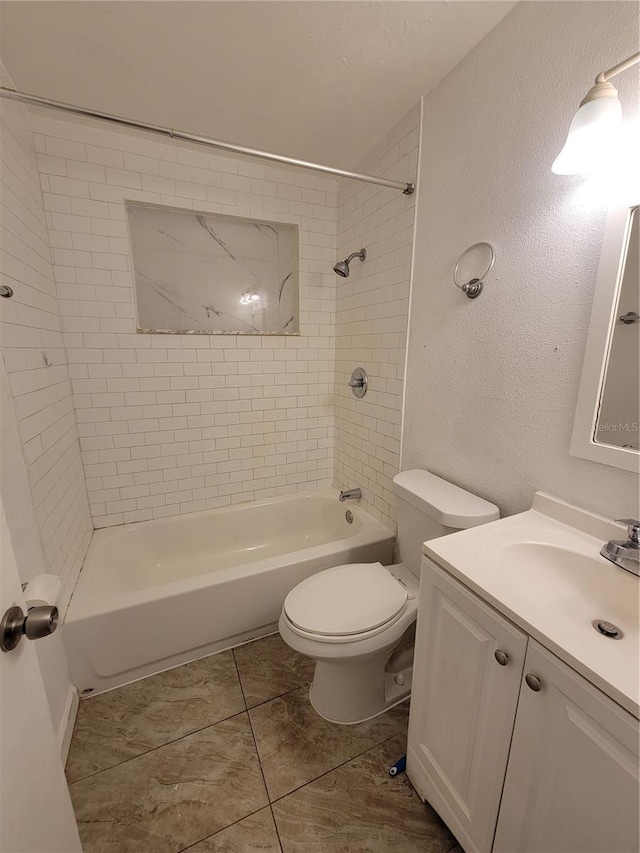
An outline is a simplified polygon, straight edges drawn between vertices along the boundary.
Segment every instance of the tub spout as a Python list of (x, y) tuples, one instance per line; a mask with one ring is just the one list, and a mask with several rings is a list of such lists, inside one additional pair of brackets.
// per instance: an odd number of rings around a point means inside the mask
[(362, 498), (362, 492), (360, 488), (354, 488), (352, 489), (344, 490), (340, 491), (339, 497), (339, 501), (343, 502), (347, 500), (356, 500)]

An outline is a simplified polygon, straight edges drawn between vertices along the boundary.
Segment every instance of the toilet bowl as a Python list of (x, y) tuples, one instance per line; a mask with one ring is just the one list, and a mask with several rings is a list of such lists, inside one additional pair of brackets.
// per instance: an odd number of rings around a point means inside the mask
[(322, 571), (304, 580), (290, 591), (284, 602), (279, 622), (280, 635), (290, 647), (317, 662), (309, 694), (311, 703), (319, 715), (334, 723), (354, 724), (373, 718), (403, 701), (410, 695), (422, 541), (500, 518), (497, 507), (425, 471), (415, 470), (400, 473), (394, 479), (398, 516), (398, 543), (401, 562), (386, 568), (379, 563), (347, 564)]
[[(374, 564), (349, 564), (322, 571), (299, 584), (286, 598), (279, 622), (280, 633), (287, 644), (300, 653), (316, 660), (316, 667), (310, 691), (310, 701), (316, 712), (329, 721), (346, 724), (360, 722), (371, 718), (401, 702), (410, 694), (413, 647), (413, 630), (417, 614), (418, 580), (401, 564), (388, 567)], [(408, 645), (400, 643), (408, 634)]]

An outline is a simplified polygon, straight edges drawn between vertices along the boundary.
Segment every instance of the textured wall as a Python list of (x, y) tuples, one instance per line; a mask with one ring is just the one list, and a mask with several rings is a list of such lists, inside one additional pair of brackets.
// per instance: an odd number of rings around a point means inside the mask
[[(94, 523), (98, 527), (189, 512), (331, 484), (332, 470), (333, 418), (332, 409), (335, 279), (330, 270), (336, 255), (336, 183), (321, 176), (218, 156), (211, 152), (44, 118), (37, 123), (35, 138), (64, 325), (83, 459)], [(298, 224), (300, 244), (300, 337), (136, 335), (131, 262), (125, 222), (124, 199)]]
[[(391, 529), (395, 524), (395, 510), (391, 479), (399, 470), (402, 410), (415, 206), (415, 195), (407, 196), (395, 190), (341, 181), (338, 201), (338, 259), (364, 248), (368, 251), (365, 263), (354, 258), (349, 278), (337, 278), (335, 423), (336, 427), (335, 477), (338, 487), (361, 486), (364, 508)], [(416, 182), (420, 128), (420, 109), (418, 105), (382, 139), (362, 164), (362, 170), (396, 180)], [(363, 366), (371, 381), (365, 398), (355, 398), (346, 385), (355, 366)]]
[[(638, 504), (638, 480), (633, 474), (569, 456), (569, 445), (606, 211), (587, 198), (589, 187), (579, 179), (552, 175), (550, 165), (563, 143), (570, 120), (595, 75), (638, 49), (638, 4), (589, 2), (521, 3), (424, 99), (422, 153), (409, 343), (403, 467), (423, 466), (497, 503), (508, 514), (529, 508), (535, 490), (543, 489), (608, 515), (635, 515)], [(451, 274), (458, 255), (478, 239), (492, 241), (497, 251), (496, 265), (479, 300), (470, 301), (452, 285)], [(637, 115), (637, 68), (616, 79), (627, 118)]]

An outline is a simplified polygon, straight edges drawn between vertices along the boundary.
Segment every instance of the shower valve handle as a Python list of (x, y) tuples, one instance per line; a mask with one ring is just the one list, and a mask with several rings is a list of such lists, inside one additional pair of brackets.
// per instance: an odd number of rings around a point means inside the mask
[(361, 367), (357, 367), (352, 373), (348, 385), (351, 389), (352, 393), (358, 398), (362, 397), (366, 394), (368, 386), (368, 378), (365, 370)]

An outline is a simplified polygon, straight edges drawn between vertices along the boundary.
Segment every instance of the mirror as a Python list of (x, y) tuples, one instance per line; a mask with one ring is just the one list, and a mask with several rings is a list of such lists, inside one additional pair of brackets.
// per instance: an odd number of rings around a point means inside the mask
[(611, 211), (607, 221), (596, 287), (571, 445), (571, 454), (628, 470), (640, 471), (640, 281), (639, 260), (640, 248), (639, 225), (640, 214), (637, 206)]
[(601, 389), (600, 404), (593, 439), (600, 444), (639, 450), (640, 378), (639, 374), (640, 352), (640, 289), (638, 207), (631, 210), (629, 237), (621, 269), (621, 281), (610, 341), (607, 364)]

